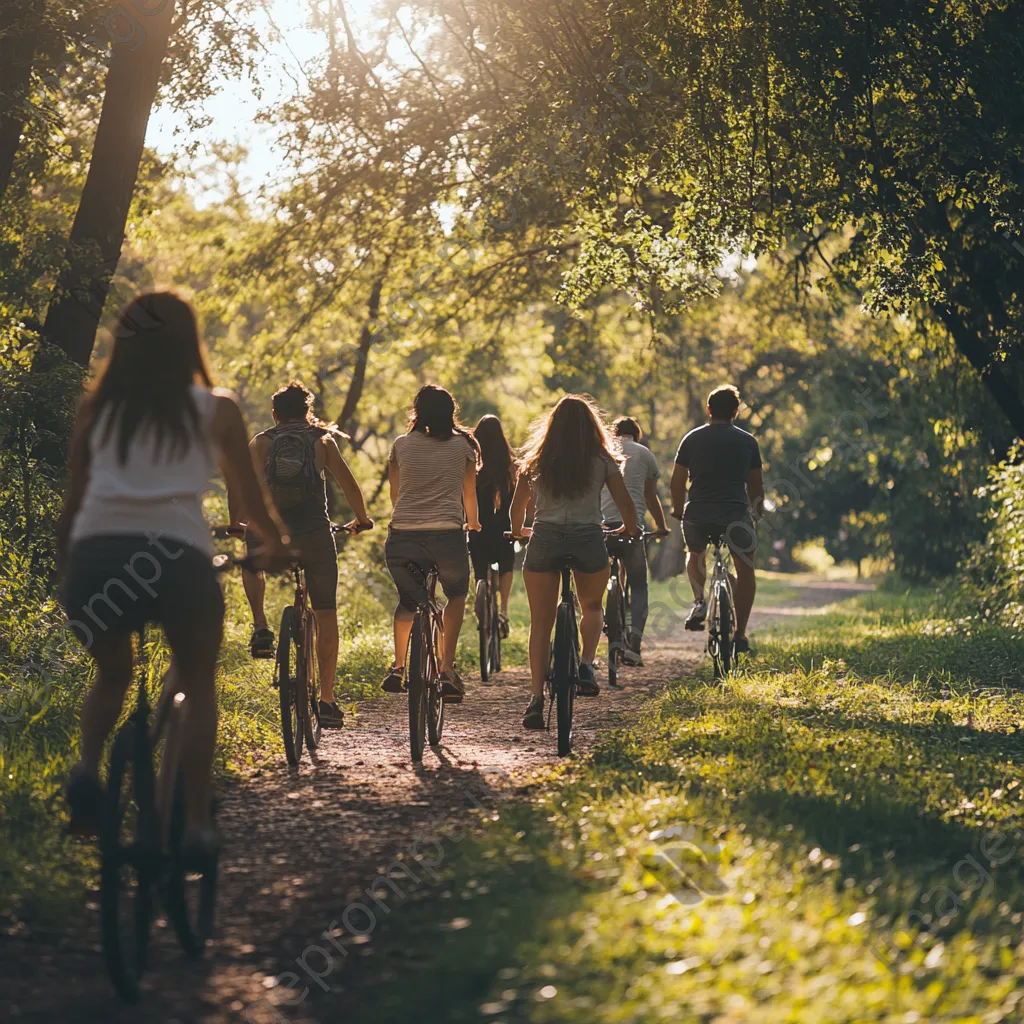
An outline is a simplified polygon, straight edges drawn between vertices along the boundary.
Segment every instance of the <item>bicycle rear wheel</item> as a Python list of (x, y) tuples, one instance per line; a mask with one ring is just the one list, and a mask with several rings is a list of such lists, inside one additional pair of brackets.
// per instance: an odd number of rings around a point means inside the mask
[(568, 756), (572, 751), (573, 711), (578, 665), (575, 653), (576, 643), (575, 631), (576, 625), (571, 607), (563, 602), (558, 609), (555, 629), (553, 686), (556, 705), (557, 733), (557, 751), (559, 756)]
[(428, 639), (429, 635), (424, 622), (427, 613), (421, 609), (415, 614), (410, 642), (409, 669), (407, 675), (407, 684), (409, 707), (409, 729), (411, 757), (414, 763), (422, 761), (426, 740), (427, 698), (427, 681), (429, 668)]
[(146, 968), (153, 908), (152, 889), (158, 873), (160, 853), (155, 812), (151, 746), (146, 728), (132, 719), (118, 732), (112, 749), (107, 784), (105, 811), (100, 834), (101, 868), (100, 877), (101, 932), (105, 965), (117, 992), (126, 1002), (133, 1003), (139, 999), (139, 981)]
[(728, 675), (732, 667), (732, 650), (733, 646), (731, 601), (728, 589), (724, 584), (719, 584), (717, 592), (716, 609), (716, 620), (714, 624), (714, 649), (712, 653), (715, 678), (720, 679)]
[(293, 669), (293, 660), (299, 648), (295, 647), (296, 626), (294, 606), (284, 608), (280, 625), (275, 672), (275, 684), (278, 688), (281, 717), (282, 733), (288, 764), (294, 767), (300, 763), (303, 745), (303, 706), (307, 699), (304, 692), (299, 691), (296, 673)]
[(169, 847), (169, 861), (165, 890), (165, 903), (168, 915), (183, 949), (189, 958), (199, 958), (203, 953), (205, 945), (213, 934), (218, 868), (218, 861), (215, 857), (205, 864), (184, 864), (181, 855), (181, 845), (185, 829), (184, 794), (183, 774), (179, 772), (176, 781), (171, 816)]
[(308, 694), (307, 708), (304, 717), (304, 735), (307, 747), (311, 753), (318, 748), (322, 738), (322, 725), (320, 715), (321, 681), (317, 653), (317, 628), (316, 617), (312, 611), (307, 611), (303, 632), (304, 662), (304, 670), (299, 681), (299, 690)]
[(611, 687), (618, 687), (617, 670), (622, 661), (623, 647), (625, 630), (624, 626), (623, 595), (618, 578), (612, 577), (609, 586), (606, 603), (605, 622), (608, 644), (608, 682)]

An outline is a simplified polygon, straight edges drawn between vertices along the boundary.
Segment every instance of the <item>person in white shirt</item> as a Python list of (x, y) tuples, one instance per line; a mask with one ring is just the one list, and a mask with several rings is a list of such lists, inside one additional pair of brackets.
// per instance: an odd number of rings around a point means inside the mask
[[(646, 514), (649, 510), (656, 526), (655, 537), (668, 536), (665, 516), (657, 488), (660, 473), (656, 457), (641, 441), (643, 433), (637, 419), (622, 415), (612, 425), (619, 442), (624, 460), (621, 470), (626, 487), (636, 506), (637, 520), (642, 530)], [(631, 622), (624, 653), (625, 663), (636, 666), (642, 665), (641, 646), (649, 610), (648, 587), (648, 567), (645, 543), (638, 542), (629, 546), (622, 556), (631, 593)], [(614, 528), (621, 525), (621, 517), (611, 493), (605, 488), (601, 495), (602, 513), (606, 526)]]

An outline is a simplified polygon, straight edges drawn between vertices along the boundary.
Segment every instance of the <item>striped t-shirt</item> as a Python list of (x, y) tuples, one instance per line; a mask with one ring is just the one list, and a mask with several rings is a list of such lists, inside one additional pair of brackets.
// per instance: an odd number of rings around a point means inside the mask
[(463, 482), (468, 467), (476, 462), (475, 452), (465, 435), (455, 434), (447, 440), (438, 440), (421, 431), (412, 431), (395, 439), (389, 458), (399, 468), (399, 491), (391, 521), (392, 528), (404, 530), (460, 529), (467, 523), (463, 501)]

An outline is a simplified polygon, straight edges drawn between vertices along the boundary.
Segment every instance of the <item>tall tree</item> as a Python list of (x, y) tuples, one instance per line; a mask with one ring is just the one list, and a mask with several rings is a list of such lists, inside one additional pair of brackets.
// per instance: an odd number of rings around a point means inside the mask
[(57, 282), (44, 325), (44, 336), (82, 368), (89, 364), (97, 328), (123, 246), (127, 219), (135, 188), (148, 125), (168, 47), (175, 8), (174, 0), (150, 0), (135, 5), (145, 16), (140, 19), (142, 42), (138, 31), (115, 37), (102, 108), (89, 170), (69, 240), (67, 262)]
[(2, 203), (11, 177), (26, 120), (26, 104), (31, 84), (33, 64), (42, 29), (44, 14), (44, 0), (8, 0), (0, 9), (0, 203)]

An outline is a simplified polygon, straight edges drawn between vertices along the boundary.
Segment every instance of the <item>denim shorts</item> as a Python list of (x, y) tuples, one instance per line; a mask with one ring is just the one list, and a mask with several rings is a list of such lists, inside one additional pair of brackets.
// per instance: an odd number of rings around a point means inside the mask
[(401, 530), (390, 527), (385, 545), (385, 562), (397, 588), (402, 607), (412, 612), (428, 600), (426, 577), (432, 566), (437, 568), (440, 586), (448, 599), (464, 597), (469, 593), (470, 569), (466, 531), (462, 529), (426, 530)]
[(607, 568), (609, 561), (603, 532), (600, 525), (567, 527), (558, 527), (542, 523), (535, 526), (527, 547), (523, 569), (530, 572), (557, 573), (567, 566), (583, 573), (590, 574), (598, 573)]

